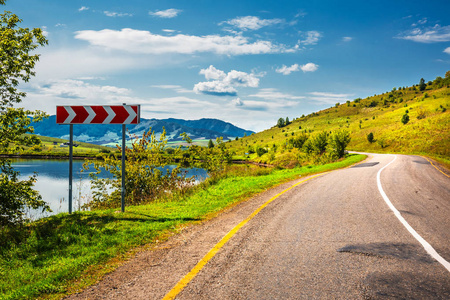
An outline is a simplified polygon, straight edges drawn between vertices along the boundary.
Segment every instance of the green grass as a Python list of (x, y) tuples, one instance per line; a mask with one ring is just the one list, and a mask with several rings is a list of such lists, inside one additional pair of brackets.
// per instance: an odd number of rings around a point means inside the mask
[[(310, 174), (342, 168), (362, 160), (366, 156), (358, 155), (350, 155), (344, 160), (326, 165), (277, 170), (255, 169), (243, 166), (246, 175), (225, 176), (211, 185), (205, 184), (199, 187), (193, 194), (178, 201), (159, 202), (138, 206), (127, 207), (125, 213), (120, 213), (114, 210), (106, 210), (55, 215), (35, 222), (14, 231), (2, 232), (0, 238), (0, 299), (10, 299), (59, 298), (92, 284), (104, 274), (111, 271), (130, 256), (134, 249), (142, 245), (151, 245), (166, 238), (187, 224), (211, 218), (224, 209), (280, 183)], [(235, 170), (235, 174), (242, 173)]]

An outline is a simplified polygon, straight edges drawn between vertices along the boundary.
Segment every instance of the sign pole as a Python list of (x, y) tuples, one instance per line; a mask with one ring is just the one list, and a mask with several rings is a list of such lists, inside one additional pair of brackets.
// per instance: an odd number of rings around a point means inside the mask
[(70, 131), (69, 150), (69, 197), (68, 201), (69, 209), (69, 214), (73, 213), (72, 212), (72, 194), (73, 166), (73, 124), (70, 124)]
[(122, 182), (121, 187), (122, 185), (121, 202), (121, 211), (124, 212), (125, 210), (125, 176), (126, 172), (125, 167), (125, 148), (126, 144), (125, 139), (126, 126), (124, 123), (122, 126)]

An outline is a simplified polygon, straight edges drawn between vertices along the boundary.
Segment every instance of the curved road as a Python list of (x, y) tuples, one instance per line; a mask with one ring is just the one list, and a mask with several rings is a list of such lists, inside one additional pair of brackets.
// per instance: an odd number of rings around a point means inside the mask
[[(377, 182), (377, 174), (384, 167), (380, 175), (381, 186), (390, 201), (409, 225), (440, 255), (444, 262), (450, 262), (450, 178), (436, 169), (424, 158), (417, 156), (371, 154), (368, 160), (353, 167), (332, 172), (310, 179), (278, 197), (241, 228), (236, 233), (177, 295), (175, 299), (450, 299), (450, 270), (430, 256), (419, 242), (398, 219), (382, 197)], [(162, 299), (225, 234), (271, 197), (290, 186), (293, 182), (262, 194), (207, 223), (185, 232), (152, 252), (139, 255), (136, 259), (110, 275), (101, 283), (78, 295), (77, 298), (108, 299)]]

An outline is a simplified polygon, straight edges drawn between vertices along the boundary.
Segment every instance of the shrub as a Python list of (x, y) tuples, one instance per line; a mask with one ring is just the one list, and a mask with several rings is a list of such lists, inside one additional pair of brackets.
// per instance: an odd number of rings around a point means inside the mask
[(371, 131), (367, 136), (367, 139), (369, 143), (373, 143), (374, 141), (374, 135)]
[(351, 141), (350, 134), (348, 131), (344, 130), (340, 130), (333, 133), (328, 140), (328, 144), (331, 149), (331, 153), (335, 155), (339, 158), (343, 157), (345, 154), (345, 150), (347, 146), (350, 142)]
[(408, 114), (406, 112), (402, 117), (401, 121), (403, 124), (407, 124), (409, 122), (409, 118), (410, 119)]
[(25, 220), (25, 209), (29, 207), (33, 209), (42, 209), (42, 212), (47, 211), (51, 211), (50, 207), (44, 202), (37, 191), (33, 190), (33, 186), (36, 180), (36, 174), (30, 177), (26, 180), (19, 180), (20, 172), (16, 171), (15, 172), (9, 160), (0, 160), (0, 226), (11, 225), (21, 223)]

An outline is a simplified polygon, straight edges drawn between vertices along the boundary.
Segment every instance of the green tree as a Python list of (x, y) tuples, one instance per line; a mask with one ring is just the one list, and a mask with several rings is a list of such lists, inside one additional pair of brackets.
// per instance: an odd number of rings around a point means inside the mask
[(445, 73), (445, 78), (450, 78), (450, 70)]
[(214, 148), (214, 144), (212, 140), (210, 139), (208, 143), (208, 148), (211, 148), (209, 149)]
[(419, 89), (420, 91), (424, 91), (426, 88), (426, 86), (424, 78), (421, 78), (419, 84)]
[(371, 131), (367, 136), (367, 139), (369, 143), (373, 143), (374, 141), (374, 135)]
[[(20, 150), (24, 145), (28, 146), (40, 144), (40, 140), (36, 136), (24, 135), (28, 133), (33, 133), (33, 128), (29, 126), (32, 121), (39, 121), (46, 117), (45, 113), (38, 111), (30, 111), (23, 108), (15, 108), (14, 106), (22, 101), (26, 94), (18, 90), (18, 86), (21, 81), (26, 82), (35, 75), (34, 68), (39, 58), (39, 54), (33, 54), (36, 49), (47, 44), (47, 40), (39, 28), (30, 29), (17, 26), (22, 22), (16, 14), (6, 11), (0, 15), (1, 25), (0, 30), (0, 70), (0, 150), (10, 149), (14, 151)], [(24, 209), (28, 207), (36, 209), (50, 210), (38, 193), (31, 189), (37, 177), (33, 176), (26, 180), (19, 180), (19, 173), (11, 167), (10, 160), (0, 159), (1, 174), (0, 179), (0, 223), (4, 225), (24, 222)], [(0, 0), (0, 5), (5, 5), (5, 0)]]
[(285, 122), (285, 126), (289, 125), (290, 123), (289, 117), (286, 117)]
[(277, 127), (280, 128), (284, 127), (285, 125), (285, 120), (283, 118), (279, 118), (277, 122)]

